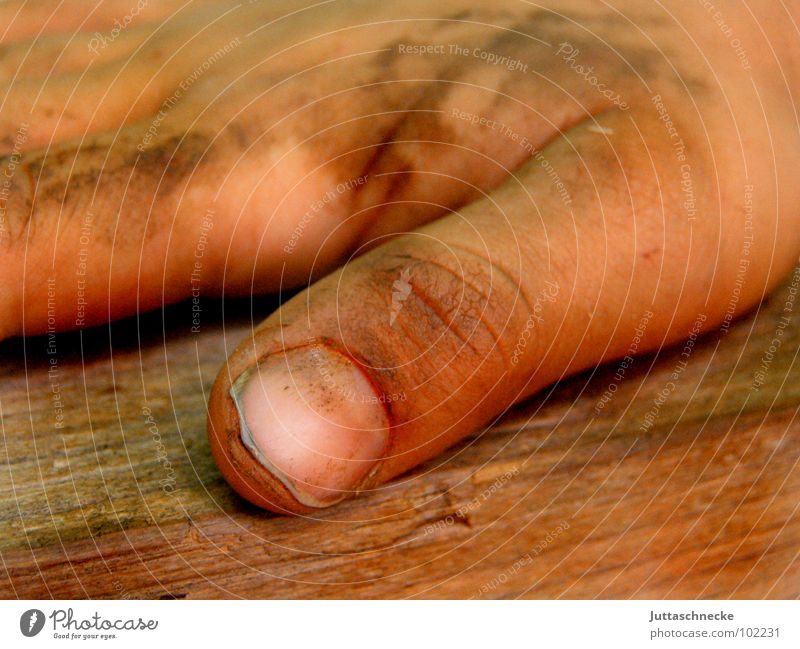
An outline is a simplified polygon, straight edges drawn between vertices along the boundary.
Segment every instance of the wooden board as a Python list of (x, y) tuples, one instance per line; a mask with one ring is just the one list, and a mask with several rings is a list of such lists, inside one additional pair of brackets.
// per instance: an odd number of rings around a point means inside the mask
[[(204, 303), (200, 333), (192, 334), (190, 304), (90, 331), (0, 344), (0, 596), (32, 598), (389, 597), (591, 598), (800, 597), (800, 377), (797, 314), (783, 311), (797, 273), (756, 312), (726, 332), (701, 337), (673, 390), (669, 378), (681, 359), (681, 348), (637, 360), (620, 382), (615, 379), (616, 367), (604, 367), (560, 384), (506, 416), (499, 425), (472, 438), (435, 461), (371, 494), (310, 518), (279, 517), (256, 510), (232, 493), (215, 468), (206, 442), (205, 399), (219, 366), (251, 326), (276, 306), (268, 300), (224, 305)], [(602, 409), (595, 408), (612, 383), (617, 389)]]

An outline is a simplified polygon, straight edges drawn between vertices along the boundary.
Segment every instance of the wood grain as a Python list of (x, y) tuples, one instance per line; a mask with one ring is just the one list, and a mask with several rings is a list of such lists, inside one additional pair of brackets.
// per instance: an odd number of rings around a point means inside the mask
[[(281, 518), (253, 509), (231, 492), (215, 468), (206, 443), (205, 398), (220, 365), (251, 326), (275, 306), (269, 301), (224, 305), (204, 303), (201, 332), (193, 335), (188, 304), (84, 333), (5, 342), (1, 347), (0, 419), (2, 438), (0, 477), (0, 596), (7, 598), (414, 597), (557, 598), (800, 597), (800, 442), (797, 314), (784, 305), (800, 279), (797, 272), (758, 311), (729, 329), (699, 338), (673, 390), (667, 386), (681, 358), (681, 347), (637, 360), (617, 382), (617, 366), (603, 367), (555, 386), (439, 459), (374, 492), (311, 518)], [(612, 383), (618, 387), (606, 406), (596, 411), (597, 402)]]

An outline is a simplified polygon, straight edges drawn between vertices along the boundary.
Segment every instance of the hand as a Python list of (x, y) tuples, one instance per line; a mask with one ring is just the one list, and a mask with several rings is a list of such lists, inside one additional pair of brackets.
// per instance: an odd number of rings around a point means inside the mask
[(675, 2), (665, 9), (630, 1), (606, 4), (554, 1), (539, 9), (522, 2), (359, 2), (146, 3), (133, 17), (130, 0), (111, 1), (97, 9), (8, 2), (0, 8), (7, 94), (0, 110), (6, 190), (1, 196), (0, 336), (26, 335), (95, 324), (186, 298), (273, 292), (310, 285), (264, 322), (222, 368), (209, 403), (209, 437), (220, 469), (242, 496), (276, 511), (304, 513), (378, 486), (490, 423), (510, 406), (556, 380), (601, 362), (644, 353), (722, 325), (757, 302), (797, 261), (800, 192), (791, 174), (800, 161), (800, 138), (791, 93), (797, 91), (800, 66), (790, 18), (780, 2), (761, 2), (755, 16), (734, 2), (718, 2), (726, 31), (699, 4)]

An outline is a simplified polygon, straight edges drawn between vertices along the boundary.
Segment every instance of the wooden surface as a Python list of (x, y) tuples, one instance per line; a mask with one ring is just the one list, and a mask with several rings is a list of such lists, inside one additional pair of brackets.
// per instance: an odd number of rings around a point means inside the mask
[[(191, 334), (190, 304), (87, 332), (58, 335), (48, 355), (48, 337), (0, 344), (0, 495), (0, 596), (7, 598), (406, 597), (655, 597), (800, 597), (800, 441), (797, 313), (783, 333), (758, 391), (751, 388), (778, 330), (791, 285), (791, 278), (758, 311), (729, 330), (701, 337), (673, 390), (666, 387), (681, 357), (679, 348), (637, 360), (599, 416), (594, 407), (614, 379), (615, 365), (567, 381), (509, 414), (500, 424), (378, 492), (307, 519), (278, 517), (253, 509), (232, 493), (214, 466), (206, 442), (205, 399), (219, 366), (250, 327), (251, 304), (226, 304), (224, 326), (219, 304), (204, 303), (200, 334)], [(252, 307), (253, 317), (260, 320), (273, 306), (267, 299)], [(653, 401), (662, 389), (669, 393), (660, 408)], [(654, 410), (659, 414), (650, 429), (642, 424)], [(59, 425), (58, 398), (63, 408), (63, 428)]]

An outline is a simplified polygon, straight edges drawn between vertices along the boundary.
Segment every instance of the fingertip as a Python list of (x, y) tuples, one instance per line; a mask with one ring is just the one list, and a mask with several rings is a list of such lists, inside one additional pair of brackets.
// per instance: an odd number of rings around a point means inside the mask
[(350, 359), (322, 345), (310, 345), (270, 356), (240, 376), (233, 384), (230, 392), (239, 416), (241, 441), (263, 467), (303, 505), (316, 508), (330, 506), (355, 493), (382, 459), (386, 450), (389, 426), (385, 409), (363, 371)]

